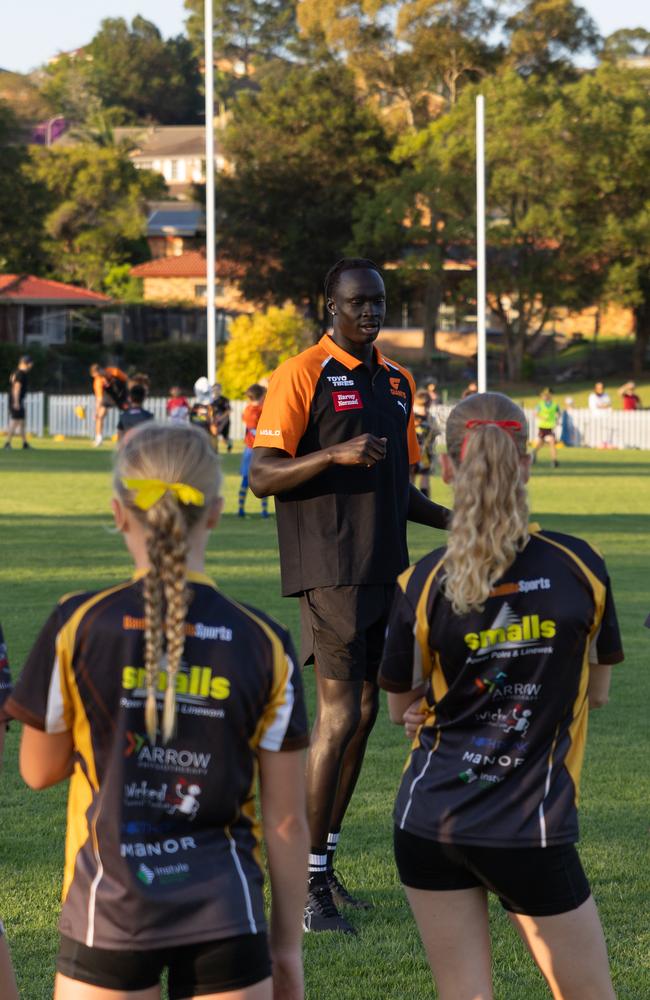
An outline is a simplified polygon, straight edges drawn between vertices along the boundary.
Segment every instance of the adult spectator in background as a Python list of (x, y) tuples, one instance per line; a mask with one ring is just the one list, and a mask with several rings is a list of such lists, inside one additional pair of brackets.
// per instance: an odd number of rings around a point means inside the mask
[(221, 393), (221, 383), (215, 383), (212, 388), (212, 401), (213, 411), (216, 423), (217, 433), (217, 437), (221, 437), (225, 442), (228, 452), (231, 452), (233, 446), (230, 437), (230, 420), (231, 408), (229, 399)]
[(120, 369), (114, 366), (104, 367), (94, 363), (90, 368), (90, 374), (92, 378), (93, 392), (95, 399), (95, 432), (94, 447), (100, 446), (103, 441), (103, 433), (105, 417), (109, 409), (115, 406), (122, 408), (127, 404), (128, 384), (128, 376)]
[(471, 381), (463, 392), (461, 398), (464, 399), (478, 392), (478, 386), (475, 381)]
[(413, 418), (414, 382), (409, 372), (387, 359), (373, 346), (386, 316), (385, 286), (377, 264), (364, 258), (341, 259), (325, 277), (325, 297), (334, 328), (312, 347), (283, 363), (272, 375), (255, 440), (250, 472), (250, 487), (258, 497), (275, 495), (283, 595), (300, 597), (302, 634), (302, 662), (315, 662), (317, 709), (307, 769), (308, 814), (311, 842), (308, 904), (305, 911), (305, 930), (354, 932), (353, 926), (339, 913), (338, 905), (367, 908), (368, 904), (352, 897), (334, 872), (334, 853), (345, 814), (359, 775), (368, 739), (378, 712), (377, 673), (396, 576), (407, 566), (406, 519), (438, 528), (446, 527), (448, 511), (424, 497), (409, 481), (409, 467), (420, 460)]
[(624, 411), (634, 411), (642, 408), (641, 400), (636, 391), (635, 381), (628, 381), (617, 391), (622, 400), (622, 406)]
[(131, 386), (129, 392), (127, 409), (122, 412), (117, 425), (118, 439), (121, 441), (123, 437), (140, 424), (148, 421), (154, 419), (154, 414), (143, 406), (146, 396), (146, 391), (145, 386), (141, 383), (136, 383)]
[(23, 355), (19, 360), (18, 366), (9, 378), (9, 406), (10, 416), (7, 434), (7, 440), (4, 447), (11, 448), (11, 441), (14, 434), (22, 436), (23, 449), (31, 448), (26, 439), (25, 412), (25, 400), (28, 383), (28, 375), (33, 365), (32, 359), (27, 355)]
[[(3, 708), (5, 702), (11, 693), (12, 687), (8, 658), (1, 625), (0, 626), (0, 770), (2, 766), (4, 743), (8, 720)], [(19, 1000), (9, 949), (4, 934), (4, 927), (0, 918), (0, 997), (4, 1000)]]
[(612, 408), (610, 396), (606, 391), (602, 382), (597, 382), (588, 398), (588, 407), (590, 412), (599, 422), (594, 430), (592, 445), (601, 448), (612, 448), (611, 435), (611, 429), (607, 417)]
[(540, 394), (540, 400), (536, 407), (538, 431), (538, 437), (533, 446), (532, 457), (533, 465), (536, 461), (538, 451), (547, 442), (550, 448), (551, 462), (553, 468), (558, 467), (556, 439), (556, 428), (560, 414), (559, 404), (554, 401), (551, 389), (547, 387)]

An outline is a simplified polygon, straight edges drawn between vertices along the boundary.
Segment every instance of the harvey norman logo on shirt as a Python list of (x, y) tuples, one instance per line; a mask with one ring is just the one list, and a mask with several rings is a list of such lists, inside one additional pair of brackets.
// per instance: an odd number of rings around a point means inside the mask
[(332, 394), (334, 409), (338, 412), (346, 410), (363, 408), (361, 396), (358, 390), (345, 392), (341, 391), (333, 392)]

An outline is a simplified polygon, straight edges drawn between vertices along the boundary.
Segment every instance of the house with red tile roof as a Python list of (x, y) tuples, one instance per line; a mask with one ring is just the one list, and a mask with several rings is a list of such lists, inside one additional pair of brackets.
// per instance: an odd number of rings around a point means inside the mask
[(0, 341), (27, 345), (37, 343), (45, 346), (65, 342), (82, 309), (86, 323), (90, 321), (89, 308), (97, 309), (107, 305), (112, 301), (108, 296), (75, 286), (30, 275), (0, 274)]
[[(130, 270), (131, 277), (143, 279), (143, 300), (148, 303), (206, 305), (207, 273), (205, 250), (191, 250), (176, 256), (166, 256), (137, 265)], [(232, 261), (222, 256), (217, 258), (216, 273), (216, 291), (215, 306), (228, 312), (254, 312), (255, 304), (245, 299), (236, 282), (242, 278), (242, 269)]]

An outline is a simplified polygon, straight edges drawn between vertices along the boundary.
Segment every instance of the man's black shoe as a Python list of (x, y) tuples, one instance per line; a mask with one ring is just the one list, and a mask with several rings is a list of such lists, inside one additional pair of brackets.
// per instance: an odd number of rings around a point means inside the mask
[(333, 870), (327, 873), (327, 884), (330, 890), (334, 904), (338, 907), (342, 907), (346, 906), (353, 909), (364, 910), (369, 910), (373, 908), (373, 904), (367, 901), (354, 897), (349, 891), (337, 872)]
[(309, 887), (306, 906), (304, 910), (303, 925), (304, 932), (312, 932), (337, 931), (347, 934), (355, 935), (356, 931), (352, 926), (339, 912), (333, 901), (331, 891), (326, 883)]

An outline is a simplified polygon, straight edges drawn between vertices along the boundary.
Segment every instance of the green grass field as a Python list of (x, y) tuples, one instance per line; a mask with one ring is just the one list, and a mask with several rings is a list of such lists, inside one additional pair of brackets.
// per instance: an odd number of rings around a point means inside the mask
[[(546, 451), (534, 471), (531, 488), (533, 514), (544, 526), (582, 535), (602, 548), (608, 560), (624, 636), (627, 661), (616, 668), (610, 705), (592, 718), (582, 789), (582, 856), (603, 918), (619, 1000), (650, 998), (650, 949), (648, 835), (648, 726), (650, 632), (642, 627), (650, 608), (650, 453), (626, 452), (598, 453), (574, 449), (560, 452), (561, 468), (551, 472)], [(0, 614), (15, 674), (57, 597), (70, 590), (103, 587), (130, 574), (129, 563), (120, 537), (110, 531), (110, 450), (91, 450), (87, 442), (37, 442), (33, 452), (0, 452)], [(376, 903), (373, 912), (352, 917), (360, 936), (342, 941), (338, 935), (307, 936), (305, 946), (307, 997), (314, 1000), (424, 1000), (435, 995), (413, 922), (397, 882), (391, 851), (391, 809), (408, 747), (399, 729), (390, 725), (382, 709), (341, 842), (339, 865), (352, 890), (361, 889)], [(6, 925), (24, 1000), (43, 1000), (51, 996), (64, 837), (66, 788), (60, 787), (36, 794), (23, 787), (17, 773), (18, 727), (9, 734), (1, 787), (0, 866), (0, 914)], [(246, 521), (235, 518), (238, 455), (226, 456), (226, 512), (209, 550), (208, 570), (228, 594), (260, 606), (297, 632), (297, 602), (280, 598), (274, 521), (264, 522), (259, 518), (259, 502), (250, 496)], [(492, 908), (495, 990), (497, 1000), (543, 1000), (548, 991), (498, 905)], [(441, 534), (416, 526), (410, 535), (413, 558), (441, 542)], [(448, 501), (446, 487), (435, 485), (436, 499)], [(314, 691), (308, 676), (310, 702)]]

